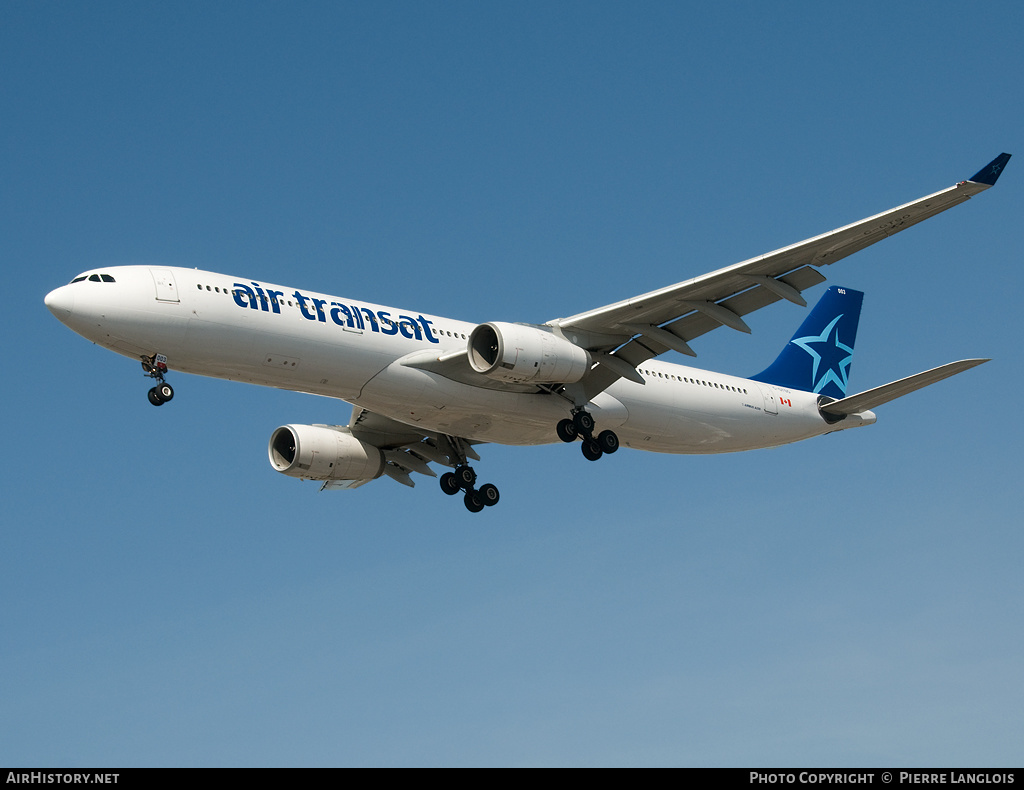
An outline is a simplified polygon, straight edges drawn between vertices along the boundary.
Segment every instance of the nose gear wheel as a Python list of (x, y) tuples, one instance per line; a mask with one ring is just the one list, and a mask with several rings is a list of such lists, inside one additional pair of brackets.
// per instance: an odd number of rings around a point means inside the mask
[(168, 371), (166, 363), (166, 357), (160, 354), (155, 354), (150, 357), (142, 357), (141, 362), (145, 375), (156, 380), (158, 384), (149, 390), (148, 399), (154, 406), (159, 406), (171, 400), (175, 394), (173, 388), (165, 382), (164, 378)]

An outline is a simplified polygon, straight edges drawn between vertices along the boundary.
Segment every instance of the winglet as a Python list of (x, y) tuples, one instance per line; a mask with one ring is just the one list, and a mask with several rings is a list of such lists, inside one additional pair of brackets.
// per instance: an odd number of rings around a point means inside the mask
[(1007, 153), (1002, 153), (977, 173), (969, 179), (969, 181), (990, 186), (994, 185), (1000, 174), (1012, 155)]

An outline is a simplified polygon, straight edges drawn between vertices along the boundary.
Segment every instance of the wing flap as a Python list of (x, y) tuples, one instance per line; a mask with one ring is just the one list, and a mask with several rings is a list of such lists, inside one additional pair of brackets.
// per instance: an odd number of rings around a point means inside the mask
[[(357, 438), (380, 449), (383, 453), (385, 462), (381, 472), (405, 486), (415, 487), (410, 472), (432, 477), (437, 477), (436, 472), (428, 465), (433, 462), (453, 469), (459, 459), (481, 459), (468, 440), (421, 430), (355, 405), (348, 430)], [(327, 481), (320, 490), (347, 489), (359, 487), (370, 480)]]
[[(749, 276), (780, 279), (798, 292), (824, 279), (819, 273), (812, 277), (809, 268), (831, 264), (969, 199), (992, 185), (1010, 157), (1004, 153), (974, 176), (980, 180), (962, 181), (948, 188), (845, 226), (777, 250), (692, 279), (593, 310), (549, 322), (551, 326), (612, 335), (630, 335), (630, 325), (645, 324), (663, 325), (694, 312), (687, 303), (711, 302), (726, 306), (726, 301), (748, 290), (771, 292), (764, 285), (754, 285)], [(695, 319), (694, 334), (672, 330), (688, 340), (720, 325), (705, 316), (703, 320)], [(734, 311), (739, 315), (778, 300), (779, 294), (772, 293), (773, 299), (760, 295)]]
[[(816, 267), (829, 265), (954, 206), (991, 187), (1011, 156), (1003, 153), (975, 175), (948, 188), (840, 228), (699, 277), (586, 312), (548, 322), (558, 333), (589, 333), (601, 341), (587, 348), (604, 352), (609, 364), (598, 363), (577, 386), (590, 399), (621, 377), (623, 361), (632, 367), (672, 349), (695, 355), (686, 343), (720, 326), (745, 327), (742, 322), (716, 320), (710, 313), (720, 306), (741, 317), (784, 298), (801, 303), (799, 293), (826, 280)], [(608, 340), (620, 336), (625, 342), (616, 349)], [(701, 304), (712, 309), (694, 309)], [(644, 327), (655, 328), (644, 335)], [(670, 332), (668, 337), (657, 330)], [(680, 345), (671, 336), (679, 337)]]
[[(614, 359), (623, 361), (635, 367), (672, 349), (691, 356), (697, 356), (685, 343), (722, 325), (704, 313), (692, 312), (682, 318), (655, 329), (670, 332), (682, 341), (686, 350), (676, 344), (660, 341), (658, 332), (644, 333), (641, 325), (631, 325), (626, 328), (638, 336), (630, 340), (612, 354), (600, 357), (599, 361), (610, 356)], [(776, 291), (759, 284), (726, 300), (721, 304), (738, 315), (742, 316), (778, 301), (782, 298)], [(592, 398), (622, 376), (616, 372), (620, 366), (598, 364), (581, 384), (587, 398)], [(825, 277), (808, 265), (777, 279), (799, 292), (825, 281)]]
[(372, 481), (369, 479), (360, 479), (358, 480), (329, 480), (324, 482), (319, 490), (321, 491), (332, 490), (352, 490)]

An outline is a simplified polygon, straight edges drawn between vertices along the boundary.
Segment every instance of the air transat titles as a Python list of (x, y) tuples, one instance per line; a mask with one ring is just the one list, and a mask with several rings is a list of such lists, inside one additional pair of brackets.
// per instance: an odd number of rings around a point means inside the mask
[[(367, 307), (361, 307), (357, 304), (345, 304), (307, 296), (296, 290), (290, 296), (294, 299), (304, 320), (327, 323), (328, 318), (338, 326), (390, 335), (400, 334), (408, 339), (425, 340), (435, 344), (440, 343), (431, 329), (432, 322), (420, 314), (415, 317), (400, 315), (394, 320), (388, 310), (374, 311)], [(250, 281), (252, 286), (237, 282), (233, 284), (232, 297), (238, 307), (280, 314), (285, 294), (281, 291), (261, 288), (258, 283)]]

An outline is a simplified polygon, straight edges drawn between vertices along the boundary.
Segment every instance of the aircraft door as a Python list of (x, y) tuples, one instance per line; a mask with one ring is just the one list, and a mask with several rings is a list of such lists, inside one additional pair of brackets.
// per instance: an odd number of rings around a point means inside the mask
[(150, 271), (154, 281), (156, 292), (156, 298), (158, 301), (178, 303), (179, 301), (175, 280), (172, 271), (168, 269), (159, 269), (151, 268)]
[(763, 407), (765, 413), (774, 415), (778, 414), (778, 409), (777, 398), (773, 388), (764, 386), (758, 385), (763, 398)]

